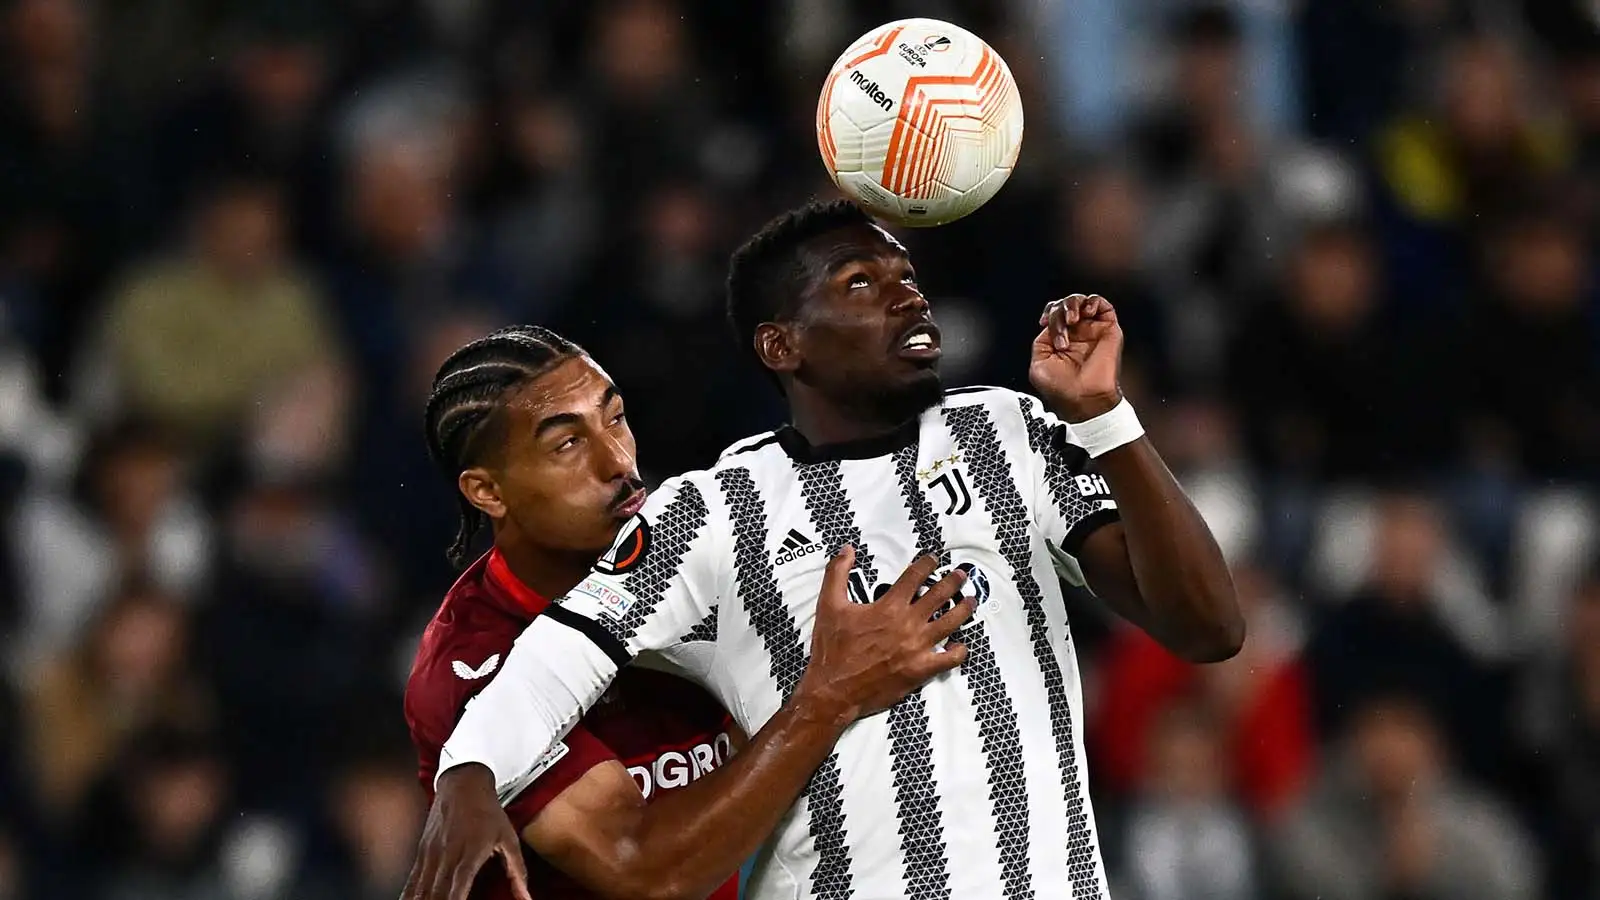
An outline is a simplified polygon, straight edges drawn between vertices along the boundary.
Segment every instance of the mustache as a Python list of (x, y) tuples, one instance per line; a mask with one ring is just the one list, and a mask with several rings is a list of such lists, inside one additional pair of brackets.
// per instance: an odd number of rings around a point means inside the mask
[(614, 509), (620, 506), (638, 491), (645, 489), (646, 485), (640, 478), (634, 476), (625, 480), (620, 487), (608, 509)]

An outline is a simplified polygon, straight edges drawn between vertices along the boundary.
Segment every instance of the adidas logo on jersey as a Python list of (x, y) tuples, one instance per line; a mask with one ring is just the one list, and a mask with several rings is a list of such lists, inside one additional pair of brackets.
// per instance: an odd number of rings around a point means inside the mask
[(814, 541), (795, 529), (791, 529), (781, 545), (774, 559), (774, 566), (792, 562), (800, 558), (814, 553), (821, 552), (824, 548), (822, 542)]

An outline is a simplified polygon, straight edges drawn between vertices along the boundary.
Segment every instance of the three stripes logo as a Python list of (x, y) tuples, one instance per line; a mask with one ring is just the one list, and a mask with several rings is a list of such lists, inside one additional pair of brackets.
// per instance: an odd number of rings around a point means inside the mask
[(774, 559), (775, 566), (793, 562), (802, 557), (815, 553), (821, 552), (824, 548), (823, 544), (808, 537), (795, 529), (790, 529), (783, 541)]

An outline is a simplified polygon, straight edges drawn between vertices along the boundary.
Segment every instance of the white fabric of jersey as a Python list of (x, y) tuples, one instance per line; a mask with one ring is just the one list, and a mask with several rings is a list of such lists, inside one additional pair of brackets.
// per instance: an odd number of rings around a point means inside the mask
[(477, 761), (493, 770), (501, 797), (512, 797), (536, 776), (539, 760), (600, 696), (621, 664), (642, 653), (657, 654), (709, 688), (749, 734), (755, 733), (784, 704), (805, 669), (818, 592), (828, 559), (845, 542), (858, 549), (851, 596), (867, 603), (922, 552), (939, 555), (941, 572), (966, 565), (977, 612), (955, 637), (969, 647), (969, 659), (891, 709), (851, 725), (763, 850), (747, 890), (751, 898), (1108, 898), (1084, 762), (1082, 686), (1059, 581), (1084, 582), (1074, 556), (1089, 531), (1116, 518), (1116, 505), (1068, 426), (1030, 396), (998, 388), (956, 389), (899, 434), (850, 445), (810, 448), (791, 429), (751, 438), (728, 449), (713, 468), (671, 479), (654, 494), (590, 576), (520, 636), (495, 680), (470, 703), (442, 755), (441, 768)]

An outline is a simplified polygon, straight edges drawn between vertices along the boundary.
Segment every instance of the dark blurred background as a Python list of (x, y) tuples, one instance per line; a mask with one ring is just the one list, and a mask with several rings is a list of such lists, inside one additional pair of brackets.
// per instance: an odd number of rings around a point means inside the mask
[(1196, 671), (1078, 598), (1072, 622), (1085, 667), (1099, 824), (1119, 897), (1134, 900), (1593, 900), (1600, 897), (1600, 579), (1595, 488), (1600, 467), (1600, 314), (1593, 252), (1600, 209), (1600, 9), (1583, 0), (1247, 0), (1212, 6), (1169, 0), (574, 0), (0, 0), (0, 659), (0, 899), (258, 900), (397, 897), (424, 812), (398, 700), (419, 631), (453, 577), (443, 558), (455, 519), (450, 485), (427, 464), (419, 423), (430, 374), (451, 348), (501, 323), (538, 321), (583, 342), (621, 383), (651, 478), (709, 464), (729, 441), (782, 421), (779, 400), (730, 348), (719, 286), (729, 249), (783, 207), (831, 191), (815, 150), (813, 107), (826, 66), (865, 29), (904, 14), (949, 18), (985, 36), (1010, 61), (1028, 108), (1021, 165), (999, 197), (967, 221), (905, 237), (946, 331), (948, 381), (1025, 387), (1025, 347), (1042, 303), (1077, 290), (1111, 297), (1128, 332), (1127, 393), (1225, 546), (1249, 612), (1250, 642), (1236, 661)]

